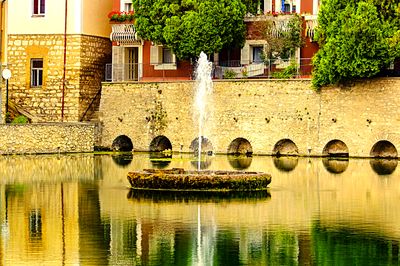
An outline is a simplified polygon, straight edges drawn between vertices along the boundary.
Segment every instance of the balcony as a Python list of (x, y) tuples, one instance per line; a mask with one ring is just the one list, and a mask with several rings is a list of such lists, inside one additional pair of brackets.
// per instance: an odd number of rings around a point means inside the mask
[(133, 23), (130, 24), (126, 23), (123, 23), (119, 24), (112, 24), (112, 31), (110, 35), (110, 39), (112, 42), (116, 42), (120, 45), (124, 45), (141, 44), (142, 40), (138, 38), (136, 30)]
[(141, 44), (141, 39), (137, 37), (137, 33), (134, 24), (133, 16), (133, 12), (117, 11), (111, 11), (108, 15), (112, 27), (112, 31), (110, 35), (110, 39), (112, 42), (116, 42), (120, 45), (124, 45)]

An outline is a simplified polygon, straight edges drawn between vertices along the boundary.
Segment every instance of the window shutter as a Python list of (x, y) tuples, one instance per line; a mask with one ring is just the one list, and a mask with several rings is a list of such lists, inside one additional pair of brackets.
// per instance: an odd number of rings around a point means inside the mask
[[(160, 64), (160, 58), (162, 59), (162, 49), (159, 48), (161, 47), (153, 44), (150, 48), (150, 64), (155, 65)], [(160, 56), (160, 52), (161, 54), (161, 56)]]
[(250, 62), (250, 47), (248, 43), (247, 42), (241, 50), (241, 64), (244, 65), (249, 64)]

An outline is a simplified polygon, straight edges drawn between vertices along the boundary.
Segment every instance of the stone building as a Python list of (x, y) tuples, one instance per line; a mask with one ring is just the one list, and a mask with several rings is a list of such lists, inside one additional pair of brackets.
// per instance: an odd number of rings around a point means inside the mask
[[(93, 107), (98, 106), (101, 89), (101, 83), (104, 79), (105, 67), (106, 63), (111, 62), (111, 44), (109, 37), (111, 30), (106, 14), (112, 9), (112, 2), (99, 0), (58, 0), (54, 1), (36, 0), (6, 0), (1, 2), (1, 27), (2, 31), (1, 56), (2, 66), (10, 69), (13, 76), (9, 79), (8, 94), (9, 105), (35, 122), (54, 121), (80, 121), (89, 120), (95, 111)], [(2, 96), (2, 120), (4, 121), (6, 105), (6, 89), (3, 85)]]

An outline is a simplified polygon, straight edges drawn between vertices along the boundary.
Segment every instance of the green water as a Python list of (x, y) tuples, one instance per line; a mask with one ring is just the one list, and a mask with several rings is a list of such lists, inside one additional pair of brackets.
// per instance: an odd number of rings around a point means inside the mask
[(195, 193), (155, 193), (131, 191), (126, 176), (128, 171), (146, 168), (164, 168), (181, 167), (187, 169), (195, 169), (198, 163), (190, 156), (173, 155), (170, 159), (154, 154), (110, 155), (77, 154), (73, 155), (7, 156), (0, 157), (0, 249), (0, 265), (354, 265), (399, 265), (400, 217), (400, 176), (396, 161), (362, 160), (331, 160), (323, 159), (257, 157), (241, 158), (222, 156), (209, 157), (201, 163), (202, 167), (212, 170), (243, 170), (268, 172), (273, 176), (269, 191), (254, 193), (227, 193), (223, 195)]

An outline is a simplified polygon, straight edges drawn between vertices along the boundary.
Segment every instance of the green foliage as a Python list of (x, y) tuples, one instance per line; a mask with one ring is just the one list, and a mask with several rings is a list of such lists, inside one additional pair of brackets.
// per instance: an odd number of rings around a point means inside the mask
[[(262, 21), (255, 22), (255, 26), (259, 32), (261, 32), (263, 38), (267, 41), (268, 45), (268, 49), (265, 56), (267, 60), (267, 58), (282, 58), (286, 59), (293, 55), (297, 49), (304, 45), (304, 38), (302, 34), (303, 29), (302, 25), (303, 25), (302, 17), (297, 14), (287, 15), (287, 21), (285, 26), (286, 30), (276, 33), (276, 23), (278, 23), (275, 17)], [(283, 20), (279, 20), (282, 22)]]
[(239, 47), (243, 46), (245, 38), (245, 25), (243, 19), (246, 12), (246, 7), (241, 0), (133, 0), (135, 12), (135, 26), (139, 36), (144, 39), (152, 41), (156, 43), (165, 45), (173, 50), (178, 59), (188, 59), (197, 58), (202, 51), (209, 55), (215, 52), (219, 52), (223, 47), (235, 46)]
[(226, 69), (224, 72), (223, 77), (225, 79), (232, 79), (236, 78), (237, 74), (236, 72), (230, 69)]
[(167, 113), (164, 109), (161, 101), (159, 100), (155, 100), (154, 103), (155, 104), (154, 109), (150, 110), (147, 110), (149, 114), (146, 118), (148, 122), (150, 127), (150, 131), (152, 134), (156, 134), (163, 131), (167, 126)]
[(283, 79), (287, 79), (295, 77), (298, 73), (298, 66), (296, 63), (292, 62), (291, 63), (291, 64), (283, 70), (281, 71), (277, 71), (272, 73), (272, 77), (274, 78)]
[(319, 88), (324, 85), (330, 84), (341, 83), (358, 78), (366, 78), (376, 76), (386, 69), (394, 59), (400, 57), (400, 33), (399, 29), (400, 21), (400, 5), (398, 1), (388, 0), (368, 0), (364, 1), (360, 0), (351, 1), (331, 0), (325, 0), (322, 3), (318, 19), (318, 27), (316, 36), (321, 48), (313, 59), (314, 70), (313, 75), (313, 83), (314, 87)]
[(12, 121), (11, 117), (11, 113), (9, 112), (8, 111), (5, 115), (5, 123), (10, 123)]
[(10, 123), (15, 124), (24, 124), (29, 123), (29, 119), (25, 116), (24, 115), (20, 115), (16, 117), (12, 120), (12, 122)]

